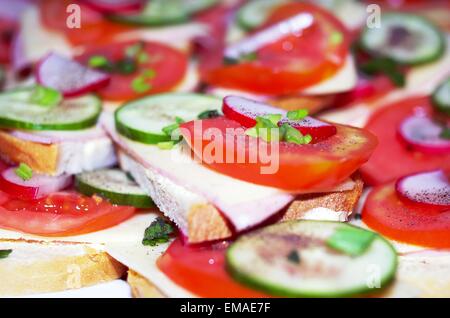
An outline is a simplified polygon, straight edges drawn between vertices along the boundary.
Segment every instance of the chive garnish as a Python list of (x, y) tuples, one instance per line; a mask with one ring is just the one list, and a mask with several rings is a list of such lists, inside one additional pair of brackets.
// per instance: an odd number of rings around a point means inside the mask
[(33, 175), (33, 171), (32, 170), (28, 165), (24, 163), (20, 163), (20, 165), (14, 170), (16, 175), (22, 179), (23, 181), (27, 181), (31, 179)]

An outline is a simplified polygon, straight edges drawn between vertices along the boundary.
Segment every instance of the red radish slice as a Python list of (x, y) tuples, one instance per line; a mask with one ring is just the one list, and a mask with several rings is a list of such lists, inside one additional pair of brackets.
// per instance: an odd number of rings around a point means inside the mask
[(405, 119), (400, 125), (398, 129), (399, 134), (402, 139), (405, 142), (414, 149), (421, 152), (431, 154), (446, 154), (450, 152), (450, 140), (441, 138), (440, 136), (442, 132), (443, 127), (434, 122), (432, 119), (423, 115), (414, 115)]
[(42, 198), (54, 192), (67, 188), (72, 183), (72, 176), (68, 175), (64, 175), (55, 177), (43, 175), (35, 174), (33, 176), (30, 180), (25, 181), (15, 174), (15, 168), (10, 168), (3, 171), (0, 176), (0, 187), (2, 191), (12, 196), (30, 200)]
[(404, 177), (398, 180), (396, 184), (396, 190), (398, 195), (411, 201), (429, 205), (450, 207), (450, 181), (443, 170), (438, 170), (434, 171), (421, 173)]
[(128, 13), (131, 11), (135, 11), (139, 10), (143, 7), (144, 1), (142, 0), (83, 0), (93, 8), (104, 13)]
[(258, 117), (270, 114), (279, 114), (283, 116), (279, 124), (287, 123), (298, 130), (304, 135), (309, 134), (313, 137), (313, 142), (317, 142), (325, 139), (337, 133), (336, 127), (330, 124), (308, 116), (301, 120), (292, 121), (287, 118), (287, 111), (269, 105), (264, 103), (237, 96), (228, 96), (224, 98), (222, 110), (225, 116), (238, 122), (245, 127), (249, 128), (256, 125), (256, 117)]
[(243, 56), (253, 53), (257, 51), (268, 44), (273, 43), (283, 38), (292, 34), (300, 34), (306, 29), (313, 25), (314, 21), (314, 17), (308, 13), (300, 13), (290, 18), (275, 24), (240, 41), (226, 49), (224, 55), (226, 59), (233, 60), (239, 60)]
[(71, 97), (84, 94), (102, 88), (107, 85), (110, 79), (110, 76), (104, 73), (89, 68), (77, 62), (56, 54), (54, 53), (50, 53), (39, 62), (37, 66), (36, 77), (38, 83), (44, 86), (53, 88), (61, 92), (65, 97)]
[(24, 52), (24, 45), (22, 31), (19, 31), (13, 38), (11, 46), (11, 66), (14, 74), (21, 76), (28, 75), (31, 71), (32, 65), (33, 65), (32, 61), (27, 58)]
[(18, 22), (23, 12), (28, 6), (32, 5), (32, 1), (30, 0), (13, 0), (15, 1), (7, 0), (0, 0), (0, 18)]

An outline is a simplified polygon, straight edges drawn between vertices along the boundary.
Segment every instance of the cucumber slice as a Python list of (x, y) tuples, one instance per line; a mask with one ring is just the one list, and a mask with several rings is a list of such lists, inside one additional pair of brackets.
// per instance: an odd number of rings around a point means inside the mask
[(117, 15), (117, 14), (107, 16), (112, 20), (117, 22), (138, 25), (157, 26), (174, 24), (186, 22), (191, 15), (217, 4), (218, 0), (150, 0), (140, 14)]
[(75, 186), (78, 192), (88, 196), (91, 196), (95, 194), (105, 198), (114, 204), (128, 206), (133, 206), (139, 208), (150, 208), (155, 206), (150, 197), (124, 172), (118, 169), (106, 169), (104, 170), (100, 170), (78, 174), (75, 179)]
[(443, 34), (430, 22), (424, 18), (412, 14), (402, 13), (384, 13), (381, 17), (381, 28), (372, 28), (366, 27), (362, 33), (360, 40), (363, 48), (369, 52), (378, 55), (384, 56), (390, 58), (398, 63), (405, 65), (417, 65), (431, 62), (440, 58), (443, 54), (445, 50), (445, 40)]
[(440, 112), (449, 116), (450, 116), (450, 77), (449, 77), (439, 86), (433, 94), (432, 97), (432, 102), (435, 108)]
[[(374, 237), (363, 253), (357, 255), (347, 254), (331, 247), (327, 242), (337, 230), (357, 228), (351, 225), (338, 222), (324, 221), (292, 221), (277, 224), (255, 231), (241, 237), (228, 248), (226, 255), (227, 268), (234, 278), (242, 283), (274, 295), (294, 297), (342, 297), (377, 292), (388, 284), (394, 278), (397, 266), (397, 254), (390, 243), (374, 232)], [(369, 232), (361, 228), (360, 231)]]
[(240, 8), (237, 14), (237, 21), (240, 27), (246, 30), (252, 30), (257, 28), (261, 26), (267, 19), (271, 12), (279, 6), (284, 4), (290, 2), (289, 0), (253, 0), (248, 2)]
[(47, 107), (31, 103), (30, 98), (34, 88), (22, 88), (12, 91), (10, 91), (0, 94), (0, 127), (5, 128), (36, 130), (78, 130), (88, 128), (95, 125), (100, 114), (101, 110), (101, 103), (100, 99), (93, 95), (87, 95), (77, 98), (66, 99), (59, 105), (55, 107)]
[(136, 141), (148, 144), (153, 144), (171, 140), (170, 136), (163, 133), (162, 129), (175, 123), (178, 117), (186, 121), (195, 120), (199, 114), (207, 110), (220, 110), (222, 105), (222, 100), (216, 97), (198, 94), (170, 93), (166, 94), (154, 95), (133, 101), (124, 105), (115, 112), (115, 122), (117, 131), (124, 136)]

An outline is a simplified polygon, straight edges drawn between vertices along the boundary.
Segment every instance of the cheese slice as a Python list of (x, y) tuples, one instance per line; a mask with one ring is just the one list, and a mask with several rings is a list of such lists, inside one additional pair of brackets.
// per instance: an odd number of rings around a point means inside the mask
[(0, 229), (0, 239), (23, 240), (28, 240), (48, 242), (70, 242), (90, 244), (97, 249), (102, 250), (104, 249), (103, 245), (107, 243), (121, 243), (136, 244), (141, 242), (143, 238), (145, 229), (160, 215), (156, 210), (151, 210), (149, 211), (139, 212), (129, 219), (113, 227), (99, 231), (75, 236), (53, 237), (48, 237), (29, 234), (11, 230)]
[(162, 293), (168, 297), (181, 298), (192, 298), (196, 296), (187, 290), (173, 282), (173, 281), (159, 269), (156, 263), (157, 259), (165, 252), (170, 243), (160, 244), (154, 247), (144, 246), (141, 244), (126, 244), (108, 243), (105, 248), (106, 252), (115, 259), (147, 279), (150, 283), (154, 284)]
[(117, 35), (114, 40), (123, 41), (137, 40), (156, 41), (183, 51), (189, 51), (192, 42), (196, 37), (207, 36), (208, 32), (207, 27), (202, 24), (194, 22), (182, 24), (169, 26), (148, 28), (136, 28), (130, 31), (124, 32)]
[(40, 19), (39, 9), (35, 6), (31, 6), (23, 12), (20, 22), (21, 27), (20, 36), (21, 43), (20, 43), (24, 61), (30, 63), (34, 63), (50, 52), (56, 52), (64, 55), (71, 56), (74, 50), (62, 34), (46, 29), (41, 22)]

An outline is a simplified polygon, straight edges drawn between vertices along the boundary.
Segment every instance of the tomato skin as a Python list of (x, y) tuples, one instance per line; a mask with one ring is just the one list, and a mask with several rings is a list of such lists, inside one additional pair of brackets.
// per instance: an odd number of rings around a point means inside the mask
[(31, 234), (47, 236), (69, 236), (83, 234), (97, 231), (111, 227), (120, 223), (131, 217), (135, 212), (135, 208), (131, 207), (119, 206), (112, 205), (104, 199), (87, 197), (75, 193), (65, 192), (59, 192), (42, 199), (29, 201), (10, 198), (5, 193), (0, 193), (0, 227), (7, 229), (20, 231)]
[[(149, 57), (149, 61), (138, 65), (137, 70), (131, 74), (126, 74), (110, 73), (111, 78), (109, 85), (98, 91), (99, 95), (107, 100), (120, 101), (135, 99), (150, 94), (155, 94), (168, 91), (172, 89), (182, 81), (187, 71), (188, 63), (188, 58), (184, 53), (163, 44), (148, 41), (144, 42), (145, 52)], [(134, 41), (127, 42), (115, 43), (88, 49), (76, 59), (82, 63), (87, 64), (92, 56), (99, 55), (106, 57), (110, 61), (116, 62), (124, 58), (126, 48), (138, 42)], [(153, 70), (155, 74), (154, 78), (147, 79), (151, 87), (148, 91), (141, 93), (135, 92), (132, 87), (132, 83), (135, 78), (141, 75), (142, 72), (149, 69)]]
[(13, 36), (17, 29), (17, 22), (4, 19), (0, 19), (0, 64), (6, 64), (10, 62), (11, 52), (11, 45)]
[(381, 109), (372, 115), (366, 127), (370, 131), (379, 138), (380, 143), (368, 162), (361, 169), (362, 174), (364, 181), (372, 185), (377, 185), (389, 182), (404, 176), (420, 172), (438, 169), (441, 168), (445, 170), (450, 169), (450, 154), (442, 155), (437, 155), (425, 154), (411, 149), (404, 143), (400, 139), (397, 132), (398, 127), (403, 120), (409, 116), (413, 115), (415, 111), (419, 109), (427, 114), (432, 114), (432, 107), (428, 97), (424, 96), (418, 96), (405, 99), (386, 106)]
[[(337, 133), (323, 141), (314, 144), (300, 145), (285, 142), (275, 143), (266, 143), (259, 138), (258, 139), (245, 135), (243, 127), (235, 121), (221, 117), (201, 121), (202, 128), (198, 129), (199, 121), (192, 121), (181, 125), (181, 132), (184, 137), (197, 157), (202, 159), (202, 164), (209, 168), (218, 172), (241, 180), (294, 192), (317, 192), (334, 187), (345, 180), (367, 161), (377, 144), (376, 138), (370, 133), (360, 129), (342, 125), (336, 125)], [(275, 169), (262, 174), (271, 164), (277, 165), (278, 160), (278, 167), (271, 166)], [(227, 133), (227, 129), (232, 129), (233, 131)], [(213, 138), (207, 137), (210, 132)], [(217, 153), (219, 158), (215, 158)]]
[[(283, 95), (296, 93), (309, 86), (316, 84), (325, 79), (330, 77), (345, 63), (348, 52), (349, 42), (348, 32), (339, 20), (331, 14), (317, 6), (306, 3), (289, 3), (276, 9), (263, 28), (300, 13), (305, 12), (313, 14), (315, 19), (316, 23), (302, 32), (301, 36), (289, 35), (274, 43), (269, 44), (257, 51), (257, 60), (249, 62), (242, 62), (238, 64), (216, 68), (207, 73), (204, 80), (211, 85), (273, 95)], [(333, 31), (339, 31), (342, 35), (342, 41), (338, 44), (330, 44), (330, 37)]]
[(260, 298), (269, 296), (260, 292), (247, 288), (233, 280), (227, 272), (225, 262), (225, 251), (226, 243), (220, 243), (210, 246), (195, 247), (183, 245), (182, 240), (179, 238), (172, 242), (168, 249), (157, 261), (158, 266), (172, 281), (193, 293), (201, 297), (220, 298)]
[(407, 243), (423, 246), (437, 248), (450, 248), (450, 210), (446, 207), (441, 207), (421, 204), (417, 204), (411, 201), (408, 202), (397, 195), (395, 188), (395, 184), (391, 182), (387, 184), (375, 187), (369, 194), (362, 212), (362, 220), (371, 228), (392, 239)]

